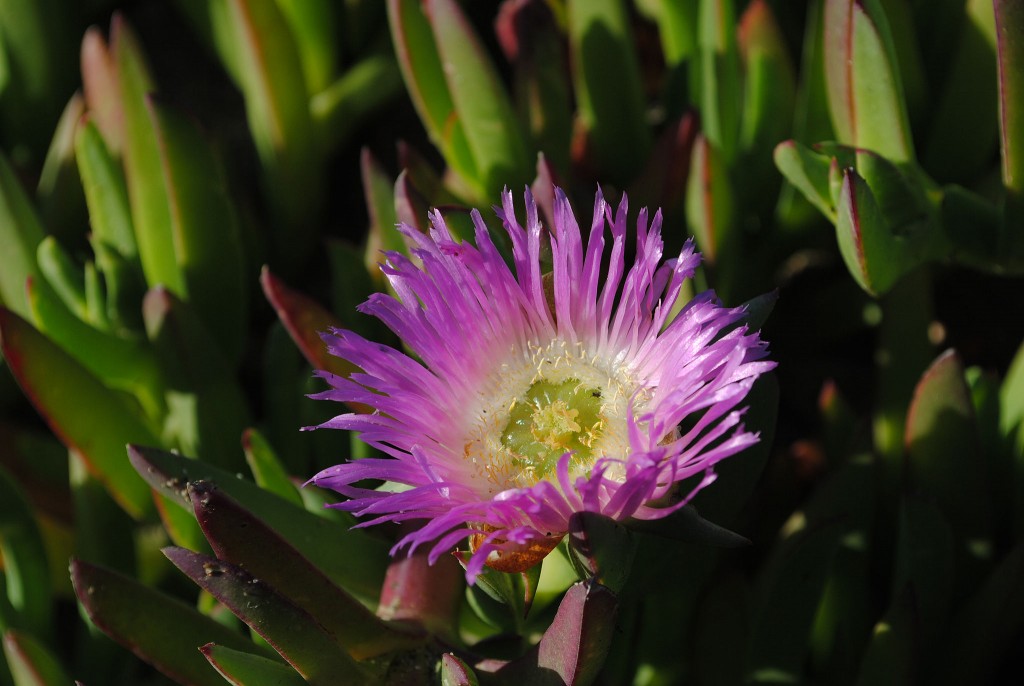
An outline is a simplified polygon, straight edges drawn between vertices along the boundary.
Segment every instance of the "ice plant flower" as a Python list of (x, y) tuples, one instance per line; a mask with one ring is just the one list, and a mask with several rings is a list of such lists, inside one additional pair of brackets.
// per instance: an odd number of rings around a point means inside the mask
[[(313, 397), (370, 406), (373, 414), (343, 413), (320, 426), (354, 431), (388, 457), (360, 459), (326, 469), (311, 480), (350, 498), (336, 506), (369, 519), (360, 525), (423, 519), (423, 525), (400, 540), (395, 549), (430, 544), (432, 561), (466, 539), (472, 552), (466, 575), (471, 582), (486, 565), (502, 571), (522, 571), (542, 559), (567, 532), (570, 516), (584, 510), (616, 518), (660, 518), (686, 504), (692, 495), (715, 480), (714, 464), (758, 442), (758, 435), (743, 429), (741, 404), (757, 377), (772, 368), (764, 342), (740, 323), (744, 309), (723, 307), (709, 291), (676, 308), (682, 287), (701, 261), (690, 240), (677, 257), (662, 262), (661, 214), (638, 213), (634, 263), (626, 270), (627, 202), (624, 196), (615, 212), (598, 192), (586, 245), (566, 196), (557, 189), (551, 228), (542, 225), (533, 197), (526, 192), (525, 227), (518, 222), (508, 190), (496, 211), (512, 243), (512, 268), (501, 258), (479, 213), (474, 210), (475, 245), (454, 240), (440, 212), (432, 211), (429, 235), (402, 226), (416, 260), (390, 252), (383, 270), (396, 295), (375, 294), (359, 309), (382, 320), (417, 357), (339, 329), (323, 335), (330, 351), (362, 369), (347, 379), (319, 371), (332, 388)], [(404, 489), (366, 489), (367, 478), (404, 485)], [(542, 266), (543, 243), (550, 242), (550, 272)]]

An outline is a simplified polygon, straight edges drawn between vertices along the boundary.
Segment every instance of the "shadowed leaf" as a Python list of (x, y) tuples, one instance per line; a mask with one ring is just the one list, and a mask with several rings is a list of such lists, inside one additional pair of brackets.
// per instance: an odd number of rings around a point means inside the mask
[(212, 669), (196, 648), (212, 641), (239, 650), (250, 650), (255, 647), (250, 640), (177, 600), (115, 572), (78, 560), (71, 560), (71, 575), (79, 600), (91, 620), (113, 639), (179, 683), (199, 686), (223, 686), (223, 681)]
[(368, 682), (367, 675), (344, 650), (311, 616), (281, 596), (273, 587), (236, 566), (220, 560), (179, 548), (165, 548), (164, 553), (173, 564), (205, 590), (216, 598), (260, 635), (295, 668), (307, 682), (316, 686), (325, 686), (343, 683), (355, 686)]
[(152, 507), (147, 487), (124, 458), (124, 443), (129, 442), (157, 443), (157, 438), (141, 417), (137, 407), (133, 407), (123, 396), (108, 388), (83, 367), (25, 321), (8, 310), (0, 308), (0, 345), (9, 366), (23, 390), (62, 442), (82, 455), (91, 470), (104, 484), (113, 497), (132, 517), (143, 518)]
[(218, 557), (241, 567), (264, 582), (319, 622), (355, 659), (360, 660), (420, 644), (425, 636), (399, 631), (389, 627), (355, 599), (334, 583), (254, 514), (244, 508), (208, 481), (190, 482), (189, 492), (196, 517)]
[(228, 682), (237, 686), (303, 686), (308, 683), (292, 668), (270, 659), (252, 653), (235, 650), (213, 643), (201, 646), (200, 651), (210, 663)]

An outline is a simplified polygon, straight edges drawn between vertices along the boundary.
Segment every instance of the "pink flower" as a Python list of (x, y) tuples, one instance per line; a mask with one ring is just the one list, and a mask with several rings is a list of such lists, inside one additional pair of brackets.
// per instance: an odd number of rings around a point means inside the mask
[[(432, 544), (432, 561), (467, 538), (473, 553), (466, 574), (471, 582), (485, 565), (504, 571), (522, 571), (539, 561), (565, 536), (572, 513), (591, 510), (619, 520), (660, 518), (685, 505), (695, 493), (715, 481), (714, 465), (757, 442), (758, 435), (743, 429), (741, 404), (757, 377), (772, 368), (764, 341), (741, 325), (743, 308), (723, 308), (711, 291), (698, 295), (673, 314), (684, 281), (692, 276), (701, 259), (689, 240), (677, 257), (662, 262), (661, 215), (638, 214), (635, 260), (626, 272), (627, 203), (625, 196), (615, 212), (598, 193), (586, 246), (566, 196), (556, 189), (553, 227), (542, 226), (533, 198), (526, 192), (526, 227), (515, 218), (511, 192), (505, 191), (498, 214), (512, 243), (513, 269), (501, 258), (478, 212), (474, 211), (475, 246), (454, 241), (439, 211), (432, 212), (429, 236), (402, 226), (420, 264), (393, 252), (383, 270), (397, 297), (376, 293), (360, 308), (388, 325), (417, 357), (348, 332), (337, 329), (323, 336), (333, 354), (351, 361), (363, 371), (345, 379), (320, 371), (332, 388), (313, 397), (374, 407), (374, 414), (340, 414), (320, 427), (352, 430), (388, 457), (352, 461), (324, 470), (311, 480), (350, 498), (336, 506), (369, 519), (360, 525), (422, 519), (422, 527), (404, 537), (395, 548)], [(698, 476), (690, 493), (663, 508), (649, 505), (671, 494), (676, 483)], [(375, 490), (354, 485), (369, 478), (404, 486)], [(541, 267), (543, 240), (550, 241), (551, 272)]]

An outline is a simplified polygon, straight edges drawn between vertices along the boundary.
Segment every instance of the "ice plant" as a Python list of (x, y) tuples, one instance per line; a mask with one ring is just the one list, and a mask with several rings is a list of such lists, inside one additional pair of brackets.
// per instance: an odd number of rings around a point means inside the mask
[[(506, 190), (497, 212), (511, 240), (514, 268), (510, 269), (497, 250), (479, 213), (474, 210), (475, 246), (454, 240), (440, 212), (432, 211), (430, 235), (403, 226), (418, 262), (391, 252), (383, 269), (397, 297), (376, 292), (360, 309), (386, 323), (417, 357), (339, 329), (323, 335), (330, 351), (362, 369), (348, 379), (320, 371), (332, 388), (314, 397), (371, 406), (373, 414), (343, 413), (320, 426), (361, 432), (361, 439), (389, 456), (352, 461), (319, 472), (312, 481), (350, 498), (337, 506), (370, 518), (361, 525), (425, 519), (422, 527), (405, 536), (395, 548), (432, 543), (433, 560), (467, 537), (472, 554), (466, 572), (471, 581), (486, 565), (502, 571), (521, 571), (540, 561), (566, 534), (571, 514), (590, 510), (618, 520), (663, 518), (715, 479), (714, 464), (757, 442), (758, 435), (743, 429), (741, 403), (758, 376), (771, 368), (764, 341), (741, 324), (744, 308), (724, 308), (711, 291), (699, 295), (674, 312), (685, 280), (692, 276), (701, 259), (689, 240), (677, 257), (662, 262), (661, 214), (638, 213), (634, 264), (626, 271), (627, 199), (614, 211), (598, 192), (586, 246), (566, 196), (557, 190), (552, 227), (544, 227), (532, 196), (527, 191), (525, 227), (515, 217), (512, 195)], [(366, 478), (404, 484), (406, 490), (365, 488)], [(545, 272), (545, 240), (550, 242), (550, 271)]]

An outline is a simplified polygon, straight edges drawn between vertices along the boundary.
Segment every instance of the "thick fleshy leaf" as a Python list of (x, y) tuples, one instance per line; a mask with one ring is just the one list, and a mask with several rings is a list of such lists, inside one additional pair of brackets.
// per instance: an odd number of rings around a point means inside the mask
[(81, 236), (81, 227), (87, 220), (83, 195), (75, 160), (75, 135), (85, 110), (84, 99), (77, 91), (69, 100), (59, 120), (44, 161), (36, 191), (36, 198), (43, 222), (51, 233), (69, 241)]
[(767, 0), (757, 0), (746, 7), (740, 19), (738, 43), (745, 71), (744, 91), (739, 134), (739, 147), (744, 153), (746, 164), (741, 166), (745, 178), (750, 178), (753, 184), (766, 184), (770, 170), (769, 151), (787, 135), (793, 115), (796, 87), (794, 70), (787, 51), (784, 38)]
[(189, 484), (188, 490), (195, 514), (218, 558), (237, 565), (271, 586), (281, 595), (314, 618), (327, 632), (358, 661), (398, 650), (414, 647), (422, 643), (426, 635), (400, 631), (388, 626), (358, 601), (335, 584), (254, 513), (247, 510), (210, 482), (198, 481)]
[(1011, 491), (1014, 495), (1012, 499), (1014, 509), (1012, 517), (1012, 530), (1018, 538), (1024, 535), (1024, 483), (1024, 345), (1023, 343), (1012, 360), (1000, 392), (1000, 428), (1007, 441), (1011, 459), (1013, 477), (1010, 483)]
[(170, 216), (170, 234), (183, 290), (175, 292), (188, 301), (213, 335), (215, 343), (231, 364), (241, 356), (247, 333), (244, 279), (241, 249), (234, 212), (218, 168), (218, 162), (208, 144), (193, 124), (182, 115), (150, 97), (146, 99), (147, 112), (156, 138)]
[(316, 686), (325, 686), (342, 683), (356, 685), (368, 683), (368, 675), (328, 633), (310, 615), (287, 600), (268, 584), (233, 564), (180, 548), (167, 548), (163, 551), (170, 561), (202, 588), (214, 596), (267, 641), (307, 682)]
[(934, 497), (956, 534), (960, 544), (975, 564), (970, 564), (970, 570), (960, 569), (961, 582), (973, 586), (977, 562), (988, 562), (993, 554), (992, 523), (986, 463), (980, 451), (979, 435), (969, 388), (965, 382), (963, 364), (955, 351), (950, 350), (939, 356), (923, 375), (915, 390), (907, 415), (906, 432), (907, 474), (911, 484)]
[(597, 175), (623, 186), (640, 170), (646, 159), (651, 145), (650, 133), (645, 118), (644, 96), (641, 89), (642, 82), (626, 7), (621, 0), (571, 0), (568, 4), (568, 31), (571, 50), (578, 115), (585, 134), (586, 159), (584, 163)]
[(73, 558), (71, 565), (71, 575), (79, 601), (92, 622), (119, 643), (179, 683), (197, 686), (223, 686), (223, 682), (196, 648), (211, 642), (244, 651), (256, 649), (254, 644), (246, 637), (228, 628), (178, 600), (145, 586), (126, 576)]
[(29, 316), (29, 307), (25, 292), (27, 278), (40, 276), (36, 261), (37, 248), (44, 236), (43, 229), (28, 197), (14, 173), (5, 155), (0, 154), (0, 252), (3, 256), (3, 267), (0, 271), (0, 303), (22, 316)]
[(748, 649), (746, 683), (753, 684), (801, 680), (802, 666), (814, 617), (836, 552), (846, 531), (844, 523), (833, 521), (809, 527), (793, 535), (774, 551), (762, 572), (759, 580)]
[(82, 455), (88, 465), (122, 507), (136, 518), (143, 518), (152, 509), (148, 489), (124, 458), (125, 442), (157, 443), (157, 439), (138, 411), (124, 397), (111, 390), (66, 353), (22, 319), (8, 310), (0, 308), (0, 335), (3, 354), (21, 387), (62, 442)]
[(751, 544), (747, 538), (703, 518), (694, 506), (688, 505), (664, 518), (652, 520), (629, 520), (629, 527), (634, 530), (697, 545), (732, 548)]
[(863, 178), (854, 169), (847, 169), (842, 174), (842, 183), (837, 207), (836, 230), (840, 251), (847, 266), (857, 283), (868, 293), (879, 294), (886, 292), (904, 273), (914, 266), (924, 256), (918, 255), (908, 255), (903, 247), (891, 233), (871, 189)]
[(165, 421), (165, 434), (177, 442), (178, 448), (224, 467), (232, 469), (242, 466), (242, 457), (238, 450), (239, 437), (249, 423), (247, 401), (215, 337), (188, 304), (183, 302), (166, 289), (158, 287), (147, 292), (143, 302), (143, 313), (147, 334), (159, 360), (167, 386), (168, 414)]
[(713, 264), (717, 262), (720, 255), (727, 254), (734, 239), (735, 208), (736, 203), (723, 154), (704, 134), (698, 134), (692, 147), (691, 165), (686, 188), (686, 211), (688, 227), (694, 234), (706, 260)]
[(354, 519), (345, 524), (316, 516), (260, 488), (252, 482), (203, 462), (153, 448), (129, 446), (129, 459), (152, 488), (172, 497), (180, 507), (192, 509), (186, 488), (190, 481), (211, 480), (249, 511), (259, 512), (262, 520), (338, 584), (364, 601), (375, 603), (380, 593), (380, 585), (388, 559), (389, 543), (360, 529), (351, 529)]
[(96, 27), (91, 27), (85, 31), (81, 46), (80, 59), (84, 98), (91, 118), (113, 156), (120, 156), (124, 143), (123, 115), (119, 88), (117, 67), (113, 56), (100, 29)]
[(831, 163), (831, 157), (811, 149), (796, 140), (788, 140), (777, 145), (774, 151), (774, 161), (779, 170), (794, 188), (798, 191), (828, 219), (834, 222), (836, 218), (836, 209), (832, 201), (828, 181), (829, 170)]
[(1018, 543), (1003, 560), (955, 618), (948, 624), (947, 639), (933, 669), (933, 682), (950, 686), (966, 683), (992, 683), (1000, 658), (1012, 655), (1024, 625), (1024, 544)]
[(615, 592), (619, 592), (625, 584), (631, 570), (636, 550), (636, 542), (630, 529), (612, 519), (599, 514), (588, 512), (579, 512), (570, 516), (568, 546), (571, 561), (585, 579), (592, 579)]
[(955, 560), (955, 545), (953, 529), (936, 505), (925, 494), (905, 496), (900, 506), (895, 566), (892, 582), (892, 593), (895, 598), (904, 588), (912, 588), (922, 629), (921, 636), (925, 650), (934, 646), (935, 640), (949, 624), (953, 595)]
[(468, 665), (452, 653), (445, 653), (442, 657), (440, 662), (441, 682), (441, 686), (479, 686), (479, 682), (475, 673)]
[(316, 94), (325, 89), (337, 70), (339, 59), (339, 48), (336, 35), (342, 12), (341, 8), (330, 0), (278, 0), (278, 5), (294, 36), (307, 86), (307, 91), (311, 94)]
[(369, 233), (364, 255), (364, 262), (367, 270), (379, 285), (385, 282), (378, 266), (385, 260), (383, 252), (388, 251), (404, 252), (406, 248), (404, 239), (396, 229), (397, 219), (395, 210), (394, 183), (382, 167), (368, 147), (363, 147), (360, 159), (364, 197), (370, 220)]
[[(354, 65), (323, 91), (315, 94), (310, 104), (311, 113), (317, 130), (320, 143), (327, 149), (346, 143), (371, 114), (396, 98), (402, 91), (402, 79), (400, 70), (393, 56), (387, 54), (369, 56)], [(293, 4), (302, 4), (303, 0), (293, 0)]]
[(618, 601), (614, 593), (597, 583), (580, 582), (570, 588), (561, 602), (555, 617), (537, 645), (522, 657), (510, 663), (496, 673), (500, 684), (536, 684), (540, 686), (585, 686), (593, 682), (602, 666), (614, 633)]
[(934, 107), (933, 119), (922, 154), (922, 163), (934, 177), (941, 181), (953, 180), (963, 182), (972, 180), (989, 165), (998, 139), (998, 83), (996, 59), (996, 32), (992, 0), (969, 0), (964, 4), (965, 14), (956, 46), (952, 53), (952, 63), (941, 94)]
[(515, 102), (518, 115), (533, 144), (533, 149), (540, 151), (562, 173), (568, 172), (573, 121), (572, 98), (563, 37), (552, 9), (542, 0), (530, 0), (526, 2), (503, 3), (495, 22), (495, 32), (507, 59), (512, 64)]
[(201, 646), (200, 651), (210, 663), (228, 682), (237, 686), (303, 686), (307, 683), (297, 671), (274, 660), (251, 653), (232, 649), (213, 643)]
[(90, 224), (94, 240), (107, 244), (125, 258), (135, 258), (137, 252), (127, 192), (122, 170), (115, 161), (96, 124), (87, 120), (79, 129), (76, 138), (75, 154), (89, 210)]
[(455, 0), (427, 0), (425, 5), (454, 107), (461, 124), (478, 173), (477, 181), (482, 191), (489, 197), (506, 186), (516, 187), (528, 183), (531, 177), (533, 158), (528, 153), (519, 124), (503, 85), (490, 59)]
[(176, 259), (171, 213), (161, 161), (160, 143), (148, 110), (147, 99), (155, 87), (135, 36), (123, 18), (115, 16), (112, 25), (111, 50), (116, 62), (124, 131), (124, 164), (133, 224), (140, 258), (147, 283), (151, 286), (162, 285), (180, 295), (186, 294), (183, 275)]
[(1019, 66), (1024, 62), (1024, 8), (1017, 0), (994, 0), (999, 70), (999, 85), (1000, 123), (1003, 182), (1007, 192), (1007, 204), (1006, 227), (1013, 234), (1007, 237), (1009, 243), (1018, 254), (1024, 250), (1024, 232), (1020, 228), (1024, 218), (1024, 77)]
[(399, 556), (389, 561), (382, 586), (377, 613), (383, 620), (412, 623), (451, 641), (456, 636), (459, 611), (464, 587), (464, 575), (455, 560), (445, 557), (430, 565), (427, 551), (421, 549), (410, 555)]
[(64, 686), (70, 681), (58, 659), (47, 645), (28, 633), (12, 629), (5, 632), (3, 636), (3, 649), (15, 686)]
[[(741, 77), (741, 63), (736, 34), (735, 4), (733, 0), (700, 0), (699, 5), (697, 42), (698, 48), (691, 72), (693, 96), (700, 110), (702, 129), (705, 136), (722, 155), (725, 162), (732, 162), (736, 153), (740, 130), (742, 88)], [(781, 91), (783, 84), (775, 84)]]
[(825, 47), (824, 58), (830, 110), (834, 127), (840, 142), (873, 150), (896, 162), (908, 161), (914, 158), (913, 146), (893, 40), (885, 13), (879, 0), (825, 0)]
[(254, 428), (244, 430), (242, 437), (242, 445), (246, 460), (257, 484), (262, 488), (298, 505), (303, 505), (302, 498), (273, 449), (262, 434)]
[(916, 602), (916, 596), (912, 588), (905, 588), (894, 597), (894, 601), (884, 616), (875, 626), (858, 673), (856, 686), (908, 686), (918, 683), (918, 659), (919, 652), (918, 635), (922, 625)]
[(49, 636), (52, 629), (51, 625), (52, 601), (46, 552), (38, 524), (29, 504), (4, 469), (0, 469), (0, 550), (4, 564), (4, 573), (6, 585), (6, 598), (15, 613), (8, 623), (9, 627), (23, 629), (37, 636)]
[(321, 152), (315, 139), (309, 105), (309, 96), (295, 35), (288, 29), (278, 3), (273, 0), (222, 0), (227, 5), (226, 18), (229, 22), (227, 43), (238, 70), (239, 86), (244, 94), (249, 127), (265, 172), (265, 186), (273, 207), (280, 216), (281, 226), (273, 235), (275, 249), (285, 263), (295, 265), (312, 247), (312, 218), (320, 206), (322, 191), (320, 172)]
[(306, 296), (288, 287), (265, 266), (259, 278), (265, 295), (295, 343), (313, 368), (328, 371), (340, 376), (348, 376), (357, 369), (348, 362), (330, 354), (319, 334), (341, 326), (341, 322), (325, 308)]
[(41, 331), (82, 366), (106, 385), (130, 392), (138, 399), (148, 416), (155, 417), (163, 412), (163, 383), (159, 366), (152, 350), (143, 340), (123, 338), (94, 328), (71, 312), (59, 299), (47, 282), (32, 279), (26, 288), (34, 321)]
[(448, 165), (466, 183), (470, 183), (477, 194), (482, 194), (483, 190), (478, 183), (479, 173), (461, 121), (457, 115), (432, 28), (425, 13), (425, 9), (420, 0), (388, 0), (388, 15), (392, 38), (407, 89), (431, 140), (440, 150)]

